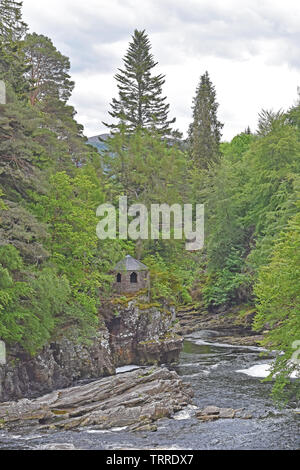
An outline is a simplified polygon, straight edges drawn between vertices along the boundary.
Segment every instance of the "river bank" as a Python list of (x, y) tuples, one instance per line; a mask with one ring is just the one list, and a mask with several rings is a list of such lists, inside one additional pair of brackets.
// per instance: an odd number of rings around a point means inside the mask
[[(211, 333), (219, 332), (200, 330), (186, 336), (179, 363), (167, 368), (177, 373), (184, 384), (191, 386), (194, 396), (191, 403), (167, 417), (160, 417), (152, 428), (131, 431), (130, 426), (118, 426), (108, 429), (100, 429), (95, 425), (82, 426), (74, 430), (54, 429), (38, 429), (35, 425), (25, 431), (20, 428), (10, 431), (4, 429), (0, 430), (0, 448), (13, 449), (79, 449), (102, 450), (138, 449), (201, 450), (236, 449), (296, 449), (300, 447), (299, 430), (299, 412), (295, 404), (279, 410), (270, 399), (271, 384), (263, 382), (259, 378), (240, 371), (248, 371), (254, 366), (270, 364), (274, 357), (265, 353), (261, 358), (261, 349), (253, 346), (227, 345), (213, 342)], [(199, 419), (202, 410), (210, 406), (226, 409), (239, 410), (234, 416), (208, 420)]]
[(199, 305), (184, 306), (178, 309), (177, 316), (179, 323), (179, 331), (182, 336), (188, 335), (196, 331), (203, 330), (209, 333), (211, 331), (211, 336), (214, 340), (223, 343), (228, 343), (233, 345), (258, 346), (263, 339), (263, 333), (258, 333), (253, 331), (252, 327), (255, 311), (249, 307), (242, 310), (241, 306), (217, 313), (208, 312), (201, 304)]
[[(185, 449), (195, 450), (208, 449), (296, 449), (300, 447), (298, 405), (293, 403), (283, 409), (276, 408), (270, 397), (272, 384), (260, 381), (274, 359), (274, 355), (259, 346), (261, 335), (254, 334), (251, 328), (252, 320), (251, 313), (243, 316), (210, 313), (203, 311), (190, 311), (186, 307), (179, 312), (175, 330), (182, 335), (183, 348), (178, 361), (170, 361), (162, 367), (147, 368), (142, 364), (125, 365), (138, 356), (127, 357), (122, 348), (117, 348), (122, 367), (115, 369), (116, 374), (102, 379), (79, 382), (77, 386), (54, 392), (45, 397), (8, 404), (3, 403), (0, 430), (0, 449), (103, 449), (108, 450), (131, 449)], [(115, 315), (109, 317), (115, 332), (125, 329), (126, 316)], [(135, 344), (133, 337), (125, 334), (123, 344)], [(28, 419), (21, 418), (26, 402), (28, 407)], [(136, 315), (133, 324), (131, 311), (131, 325), (139, 322), (140, 315)], [(150, 331), (162, 331), (155, 324)], [(22, 413), (17, 412), (21, 405)]]

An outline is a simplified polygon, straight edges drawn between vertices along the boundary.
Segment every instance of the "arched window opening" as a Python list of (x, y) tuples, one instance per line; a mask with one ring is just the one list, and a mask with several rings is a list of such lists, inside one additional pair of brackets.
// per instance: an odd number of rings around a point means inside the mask
[(118, 273), (117, 276), (117, 283), (121, 283), (122, 277), (120, 273)]
[(135, 284), (137, 283), (137, 273), (133, 272), (130, 276), (130, 283)]

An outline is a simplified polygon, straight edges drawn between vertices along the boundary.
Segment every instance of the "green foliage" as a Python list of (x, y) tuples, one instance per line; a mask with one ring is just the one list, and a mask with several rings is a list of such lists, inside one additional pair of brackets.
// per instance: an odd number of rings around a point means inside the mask
[(20, 255), (16, 248), (11, 245), (0, 246), (0, 337), (9, 344), (18, 343), (28, 351), (33, 354), (45, 344), (49, 340), (57, 322), (57, 315), (60, 314), (69, 296), (69, 286), (66, 279), (57, 277), (51, 270), (45, 269), (39, 272), (27, 271)]
[(176, 304), (181, 303), (187, 303), (191, 301), (191, 297), (189, 293), (189, 289), (191, 286), (191, 279), (189, 279), (185, 270), (174, 264), (173, 265), (164, 260), (159, 254), (154, 255), (150, 255), (143, 259), (143, 262), (150, 268), (151, 288), (151, 299), (154, 301), (165, 301), (166, 299)]
[(11, 40), (16, 41), (22, 39), (27, 29), (27, 25), (23, 22), (22, 17), (22, 12), (21, 10), (22, 6), (22, 2), (11, 0), (0, 0), (0, 16), (1, 20), (0, 25), (0, 37), (7, 42)]
[(26, 75), (30, 83), (32, 89), (30, 93), (30, 101), (33, 106), (38, 101), (53, 98), (59, 99), (65, 102), (68, 100), (74, 87), (74, 83), (70, 79), (69, 73), (70, 67), (70, 63), (69, 59), (61, 54), (55, 47), (50, 39), (44, 36), (35, 33), (31, 34), (27, 34), (24, 40), (23, 49), (27, 62), (29, 65), (29, 69)]
[[(69, 176), (64, 172), (58, 173), (50, 178), (49, 192), (45, 195), (35, 195), (35, 203), (32, 209), (40, 220), (47, 224), (50, 236), (46, 244), (52, 254), (52, 258), (60, 273), (67, 275), (73, 286), (86, 294), (100, 286), (99, 273), (95, 270), (96, 259), (98, 252), (98, 240), (96, 234), (97, 219), (96, 214), (97, 207), (103, 200), (103, 194), (101, 190), (84, 171), (80, 171), (74, 179)], [(89, 306), (90, 302), (85, 303)]]
[[(74, 85), (69, 74), (70, 62), (45, 35), (27, 34), (27, 25), (22, 21), (21, 2), (0, 0), (0, 79), (6, 82), (7, 105), (0, 105), (0, 337), (10, 345), (18, 344), (33, 355), (58, 335), (75, 334), (79, 341), (87, 341), (99, 325), (98, 310), (101, 298), (111, 296), (111, 268), (127, 253), (139, 257), (151, 269), (151, 298), (162, 303), (190, 303), (196, 291), (198, 302), (204, 300), (207, 307), (215, 310), (243, 302), (253, 308), (255, 294), (257, 310), (255, 329), (268, 331), (263, 344), (283, 351), (272, 370), (275, 378), (274, 397), (282, 398), (286, 390), (293, 394), (288, 376), (295, 367), (293, 342), (299, 340), (300, 230), (299, 207), (300, 181), (300, 107), (299, 102), (286, 113), (261, 110), (256, 135), (248, 129), (229, 142), (220, 143), (222, 126), (217, 117), (218, 106), (215, 89), (207, 72), (201, 77), (193, 104), (193, 118), (187, 142), (182, 142), (179, 134), (172, 132), (168, 118), (169, 106), (162, 94), (165, 76), (151, 74), (156, 64), (152, 55), (150, 41), (145, 31), (135, 30), (121, 69), (116, 74), (119, 96), (113, 100), (110, 114), (115, 120), (100, 156), (84, 137), (83, 127), (75, 121), (76, 110), (67, 104)], [(144, 203), (150, 212), (151, 204), (205, 203), (205, 251), (198, 253), (186, 252), (183, 240), (164, 240), (100, 241), (96, 235), (96, 209), (102, 202), (112, 202), (117, 208), (119, 195), (127, 195), (129, 204)]]
[(271, 329), (266, 335), (264, 345), (281, 350), (285, 353), (278, 358), (273, 373), (275, 380), (273, 394), (275, 398), (281, 399), (288, 388), (289, 394), (296, 393), (289, 385), (288, 375), (294, 367), (290, 362), (293, 351), (292, 342), (299, 339), (300, 332), (297, 291), (299, 283), (297, 277), (299, 273), (297, 254), (299, 250), (298, 230), (296, 226), (299, 212), (300, 162), (299, 131), (295, 124), (297, 113), (295, 109), (289, 114), (294, 118), (294, 122), (281, 112), (264, 112), (260, 113), (259, 130), (257, 135), (243, 133), (236, 137), (229, 143), (221, 144), (222, 160), (207, 171), (198, 172), (197, 179), (205, 185), (201, 191), (195, 191), (206, 201), (206, 272), (202, 292), (207, 307), (215, 309), (245, 302), (254, 303), (254, 293), (257, 297), (258, 314), (255, 319), (255, 329)]
[(223, 305), (227, 305), (243, 302), (245, 298), (247, 298), (248, 291), (251, 285), (251, 279), (248, 273), (242, 273), (243, 263), (243, 258), (239, 252), (233, 248), (227, 256), (223, 267), (218, 270), (212, 272), (208, 275), (202, 291), (204, 300), (209, 307), (218, 307)]
[(131, 135), (121, 132), (117, 133), (106, 141), (108, 149), (104, 156), (104, 163), (107, 169), (108, 174), (113, 180), (117, 194), (126, 194), (130, 202), (139, 202), (147, 205), (150, 203), (178, 203), (181, 199), (180, 195), (186, 167), (185, 154), (176, 146), (169, 146), (167, 142), (161, 139), (159, 134), (153, 135), (153, 133), (146, 131), (137, 131)]
[[(268, 332), (265, 336), (263, 344), (276, 349), (280, 349), (283, 353), (277, 360), (271, 375), (277, 374), (275, 387), (273, 391), (274, 395), (277, 399), (295, 392), (293, 388), (286, 387), (289, 383), (289, 374), (295, 370), (299, 372), (300, 364), (291, 360), (296, 350), (294, 343), (300, 340), (300, 256), (300, 214), (299, 212), (288, 221), (286, 231), (281, 234), (273, 249), (270, 263), (260, 269), (258, 279), (254, 289), (257, 300), (257, 313), (254, 326), (257, 331), (268, 327)], [(298, 388), (298, 398), (300, 398), (300, 392)], [(300, 206), (298, 202), (297, 206), (299, 211)]]
[(221, 131), (223, 126), (217, 118), (217, 110), (219, 105), (216, 101), (216, 94), (215, 89), (211, 82), (208, 72), (200, 77), (200, 82), (196, 90), (196, 95), (193, 100), (193, 121), (189, 129), (189, 153), (194, 165), (199, 168), (208, 168), (212, 162), (218, 161), (220, 156), (220, 151), (219, 147), (221, 136)]
[(224, 156), (231, 160), (237, 160), (241, 159), (244, 153), (250, 148), (251, 144), (255, 139), (255, 135), (246, 133), (241, 133), (233, 138), (231, 142), (225, 142), (220, 144), (220, 150)]
[(163, 136), (170, 135), (171, 131), (170, 124), (174, 123), (175, 119), (168, 121), (169, 105), (165, 103), (166, 97), (162, 97), (162, 87), (165, 82), (163, 75), (152, 76), (151, 71), (157, 64), (155, 62), (151, 53), (151, 45), (148, 37), (145, 31), (141, 31), (135, 30), (127, 52), (124, 58), (124, 69), (120, 69), (115, 78), (118, 84), (119, 95), (119, 99), (113, 99), (111, 105), (112, 110), (109, 114), (117, 120), (117, 124), (106, 125), (113, 130), (122, 127), (129, 133), (139, 130), (154, 130), (158, 132)]
[(22, 14), (21, 9), (22, 3), (11, 0), (0, 0), (0, 79), (4, 80), (10, 83), (14, 90), (19, 96), (24, 98), (24, 93), (30, 89), (25, 79), (24, 74), (28, 69), (22, 49), (22, 40), (27, 30), (27, 26), (22, 20)]

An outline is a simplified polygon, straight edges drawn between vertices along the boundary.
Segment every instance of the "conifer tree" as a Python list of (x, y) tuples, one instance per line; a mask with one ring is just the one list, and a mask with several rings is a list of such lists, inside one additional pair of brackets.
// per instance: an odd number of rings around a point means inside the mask
[(15, 91), (20, 97), (29, 90), (29, 87), (25, 80), (24, 75), (27, 69), (27, 64), (25, 63), (24, 56), (22, 49), (22, 40), (27, 30), (27, 26), (22, 20), (22, 2), (18, 2), (11, 0), (0, 0), (0, 79), (10, 83)]
[(33, 33), (26, 36), (24, 43), (24, 50), (26, 58), (30, 67), (26, 75), (33, 89), (30, 94), (30, 101), (33, 106), (38, 101), (43, 100), (48, 97), (52, 98), (56, 98), (66, 102), (70, 97), (74, 87), (74, 82), (70, 80), (70, 62), (68, 58), (60, 53), (55, 47), (50, 39), (43, 35)]
[(174, 123), (176, 119), (168, 120), (169, 104), (165, 103), (166, 97), (162, 97), (162, 87), (165, 82), (165, 77), (161, 75), (152, 76), (151, 71), (157, 65), (150, 51), (151, 45), (147, 35), (144, 30), (142, 31), (135, 30), (128, 50), (124, 58), (124, 69), (120, 69), (114, 78), (118, 81), (119, 99), (113, 98), (111, 105), (112, 110), (108, 113), (117, 120), (117, 124), (104, 124), (113, 130), (122, 126), (130, 133), (142, 129), (153, 129), (159, 132), (162, 136), (170, 135), (171, 131), (170, 124)]
[(27, 29), (27, 25), (23, 22), (22, 17), (22, 12), (21, 10), (22, 6), (22, 2), (18, 2), (13, 0), (0, 0), (0, 36), (3, 40), (10, 41), (17, 41), (21, 40), (25, 33)]
[(199, 85), (196, 90), (196, 95), (193, 101), (193, 121), (189, 129), (189, 150), (191, 158), (197, 167), (202, 168), (207, 168), (211, 162), (216, 162), (219, 158), (220, 152), (219, 147), (221, 136), (221, 130), (223, 125), (217, 118), (218, 103), (216, 101), (216, 93), (207, 71), (205, 74), (201, 76)]

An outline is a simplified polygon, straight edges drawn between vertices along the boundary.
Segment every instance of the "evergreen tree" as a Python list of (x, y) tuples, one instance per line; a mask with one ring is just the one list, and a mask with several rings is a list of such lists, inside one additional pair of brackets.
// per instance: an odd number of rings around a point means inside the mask
[(153, 56), (150, 52), (151, 47), (150, 42), (145, 31), (141, 31), (135, 30), (128, 50), (124, 58), (125, 69), (119, 69), (119, 73), (115, 77), (118, 83), (119, 99), (113, 99), (111, 105), (112, 111), (108, 113), (119, 122), (116, 124), (103, 124), (112, 129), (117, 129), (121, 125), (125, 126), (126, 131), (130, 133), (138, 129), (154, 129), (164, 136), (170, 135), (171, 131), (170, 124), (174, 123), (176, 119), (168, 120), (169, 104), (165, 103), (166, 97), (162, 97), (162, 87), (165, 82), (165, 77), (161, 75), (152, 76), (151, 71), (157, 64), (154, 60)]
[(261, 136), (265, 136), (271, 132), (273, 128), (275, 123), (279, 120), (285, 118), (285, 113), (281, 110), (275, 112), (272, 110), (268, 110), (262, 109), (258, 116), (258, 127), (257, 134)]
[(24, 43), (24, 50), (26, 58), (30, 66), (27, 77), (31, 84), (32, 88), (30, 95), (30, 101), (33, 106), (38, 101), (48, 98), (57, 98), (65, 102), (69, 99), (74, 87), (74, 82), (70, 80), (69, 69), (70, 71), (70, 62), (68, 58), (64, 56), (56, 49), (51, 40), (45, 36), (34, 33), (26, 36)]
[(21, 13), (22, 2), (17, 2), (10, 0), (0, 0), (0, 79), (10, 83), (17, 94), (24, 97), (25, 92), (29, 92), (29, 87), (25, 80), (24, 75), (27, 70), (27, 64), (25, 63), (24, 56), (22, 49), (22, 40), (27, 29), (27, 25), (22, 20), (22, 11)]
[(197, 167), (202, 168), (207, 168), (211, 162), (218, 161), (220, 154), (219, 146), (221, 137), (221, 130), (223, 126), (217, 118), (217, 110), (219, 105), (216, 101), (216, 93), (207, 71), (205, 74), (201, 76), (200, 82), (196, 90), (196, 95), (193, 101), (193, 121), (189, 129), (189, 150), (191, 158)]
[(27, 29), (27, 25), (22, 20), (22, 14), (21, 10), (22, 6), (22, 2), (19, 2), (11, 0), (0, 0), (0, 37), (7, 42), (12, 41), (17, 41), (21, 40), (25, 33)]

